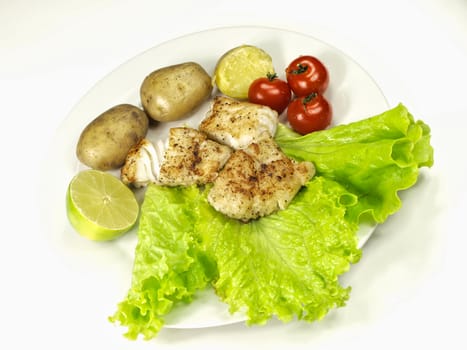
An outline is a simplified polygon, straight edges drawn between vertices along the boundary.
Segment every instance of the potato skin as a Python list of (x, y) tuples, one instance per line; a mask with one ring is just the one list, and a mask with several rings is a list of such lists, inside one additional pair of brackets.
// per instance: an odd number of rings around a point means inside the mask
[(79, 160), (84, 164), (91, 168), (99, 170), (108, 170), (120, 168), (124, 164), (126, 156), (130, 149), (143, 138), (147, 133), (149, 124), (149, 120), (145, 112), (141, 109), (135, 106), (128, 104), (119, 104), (109, 109), (101, 114), (88, 124), (82, 132), (78, 141), (76, 149), (76, 153)]
[(140, 88), (140, 96), (142, 105), (148, 116), (154, 120), (161, 122), (178, 120), (182, 118), (197, 107), (205, 100), (209, 97), (213, 89), (211, 77), (200, 64), (193, 62), (187, 62), (161, 68), (152, 72), (144, 79)]

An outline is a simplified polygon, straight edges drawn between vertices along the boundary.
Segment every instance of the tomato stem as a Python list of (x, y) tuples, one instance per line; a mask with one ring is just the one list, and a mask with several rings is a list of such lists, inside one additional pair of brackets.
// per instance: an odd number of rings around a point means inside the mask
[(308, 65), (299, 63), (297, 66), (298, 68), (294, 70), (292, 70), (292, 74), (299, 75), (297, 74), (301, 74), (307, 71), (308, 67)]
[(312, 93), (306, 96), (303, 100), (303, 104), (305, 105), (312, 100), (319, 94), (315, 92)]
[(267, 75), (268, 80), (271, 81), (272, 81), (278, 77), (276, 73), (272, 73), (268, 72)]

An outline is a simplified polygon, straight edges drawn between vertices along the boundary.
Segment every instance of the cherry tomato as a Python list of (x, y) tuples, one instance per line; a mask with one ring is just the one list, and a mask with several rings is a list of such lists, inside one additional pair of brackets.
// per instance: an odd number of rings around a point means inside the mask
[(329, 75), (327, 69), (321, 61), (313, 56), (305, 55), (297, 58), (290, 63), (286, 69), (286, 79), (291, 89), (296, 96), (306, 96), (314, 92), (321, 93), (322, 95), (327, 88), (329, 83)]
[(276, 74), (272, 74), (268, 73), (266, 77), (261, 77), (253, 81), (249, 87), (248, 96), (249, 103), (250, 102), (267, 106), (275, 110), (280, 114), (285, 110), (291, 100), (292, 94), (287, 82), (278, 78)]
[(290, 125), (295, 131), (303, 135), (311, 132), (325, 129), (330, 125), (332, 118), (332, 110), (331, 106), (325, 98), (321, 94), (313, 93), (307, 96), (295, 98), (289, 105), (287, 111), (287, 118)]

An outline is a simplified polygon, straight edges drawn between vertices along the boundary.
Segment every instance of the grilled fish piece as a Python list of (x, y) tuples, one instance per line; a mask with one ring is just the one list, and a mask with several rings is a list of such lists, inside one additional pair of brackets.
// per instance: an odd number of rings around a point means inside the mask
[(163, 158), (163, 145), (161, 141), (156, 148), (148, 139), (143, 138), (140, 142), (130, 149), (129, 153), (127, 154), (125, 162), (120, 171), (120, 175), (122, 182), (128, 185), (132, 185), (137, 188), (146, 186), (150, 183), (156, 183), (158, 177), (160, 165)]
[(250, 144), (247, 148), (235, 151), (220, 172), (213, 185), (208, 195), (208, 202), (218, 211), (232, 218), (247, 222), (247, 221), (271, 214), (281, 209), (285, 209), (302, 186), (314, 176), (316, 170), (311, 162), (297, 162), (289, 158), (283, 153), (269, 134), (266, 132), (259, 136), (257, 142)]
[(278, 119), (278, 115), (276, 111), (268, 107), (246, 102), (242, 102), (223, 96), (216, 96), (213, 101), (210, 109), (207, 113), (205, 119), (199, 124), (199, 130), (205, 132), (209, 138), (214, 140), (220, 143), (225, 144), (235, 149), (241, 149), (256, 141), (262, 133), (266, 132), (273, 137), (277, 129)]
[(178, 127), (169, 129), (169, 136), (168, 147), (165, 153), (159, 174), (158, 183), (163, 185), (172, 186), (186, 186), (194, 184), (205, 184), (214, 181), (217, 176), (219, 171), (224, 165), (230, 156), (232, 151), (229, 147), (208, 139), (206, 134), (195, 129), (186, 127)]

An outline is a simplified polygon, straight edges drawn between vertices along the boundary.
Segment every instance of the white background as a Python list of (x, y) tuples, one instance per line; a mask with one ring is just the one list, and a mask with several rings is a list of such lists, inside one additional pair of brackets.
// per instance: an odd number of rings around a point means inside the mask
[[(108, 0), (58, 1), (0, 0), (0, 65), (1, 133), (2, 235), (0, 246), (0, 349), (56, 347), (71, 349), (138, 349), (239, 348), (284, 349), (378, 349), (438, 347), (449, 349), (466, 349), (465, 337), (467, 304), (466, 271), (466, 175), (467, 126), (464, 121), (467, 116), (466, 92), (467, 70), (467, 0), (313, 1), (285, 2), (243, 0), (229, 1), (112, 1)], [(436, 166), (424, 172), (415, 189), (417, 195), (405, 195), (403, 209), (378, 228), (364, 249), (362, 260), (351, 268), (352, 294), (347, 306), (332, 313), (321, 322), (313, 324), (272, 322), (266, 326), (247, 327), (242, 324), (195, 330), (163, 330), (155, 341), (130, 342), (121, 336), (121, 331), (89, 312), (94, 290), (91, 284), (81, 299), (69, 291), (76, 286), (62, 277), (77, 267), (64, 264), (46, 240), (45, 227), (40, 223), (37, 193), (39, 170), (51, 140), (73, 106), (99, 80), (132, 57), (162, 42), (190, 33), (213, 28), (240, 25), (260, 25), (297, 31), (314, 36), (342, 50), (361, 64), (378, 83), (392, 106), (402, 101), (414, 116), (431, 125)]]

